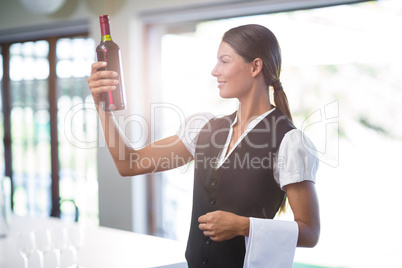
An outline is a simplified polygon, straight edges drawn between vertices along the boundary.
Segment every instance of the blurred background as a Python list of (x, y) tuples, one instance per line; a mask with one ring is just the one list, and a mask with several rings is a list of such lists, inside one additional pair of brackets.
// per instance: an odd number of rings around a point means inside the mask
[(95, 61), (95, 48), (100, 41), (99, 15), (110, 14), (112, 38), (121, 48), (128, 102), (127, 111), (115, 113), (120, 126), (135, 147), (142, 147), (149, 141), (175, 134), (186, 117), (198, 112), (211, 112), (216, 115), (230, 114), (237, 109), (237, 101), (219, 98), (216, 81), (210, 74), (215, 64), (218, 45), (224, 32), (232, 27), (252, 23), (262, 24), (274, 32), (282, 48), (283, 66), (281, 80), (288, 97), (296, 126), (312, 139), (317, 148), (320, 162), (316, 185), (319, 197), (322, 226), (320, 243), (313, 249), (297, 249), (295, 260), (302, 267), (402, 267), (400, 259), (402, 233), (401, 196), (402, 181), (399, 172), (402, 147), (402, 31), (402, 2), (398, 0), (365, 1), (325, 0), (302, 1), (182, 0), (167, 1), (157, 0), (66, 0), (50, 1), (0, 0), (0, 79), (1, 83), (0, 146), (0, 172), (11, 179), (10, 202), (15, 215), (40, 217), (59, 216), (67, 220), (77, 220), (88, 225), (99, 225), (164, 237), (186, 242), (191, 214), (193, 168), (192, 164), (168, 172), (127, 178), (120, 178), (106, 147), (87, 83), (91, 63)]

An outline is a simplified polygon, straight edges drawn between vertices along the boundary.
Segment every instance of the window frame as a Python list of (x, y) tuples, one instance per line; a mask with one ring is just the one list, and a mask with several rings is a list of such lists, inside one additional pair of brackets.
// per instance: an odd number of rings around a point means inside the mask
[(0, 32), (0, 46), (3, 59), (3, 67), (2, 88), (1, 92), (2, 96), (2, 107), (4, 127), (4, 147), (5, 175), (10, 178), (11, 184), (11, 193), (10, 198), (11, 210), (14, 206), (13, 198), (14, 188), (12, 162), (11, 109), (10, 56), (10, 48), (13, 43), (21, 43), (33, 41), (44, 40), (49, 43), (49, 52), (48, 56), (49, 66), (48, 89), (48, 94), (50, 121), (51, 173), (51, 211), (49, 216), (56, 216), (60, 215), (60, 209), (59, 202), (60, 198), (59, 183), (60, 173), (59, 160), (57, 115), (58, 117), (57, 102), (58, 95), (57, 92), (57, 79), (56, 68), (57, 60), (56, 49), (57, 41), (62, 38), (89, 37), (89, 22), (86, 20), (79, 20), (66, 23), (56, 23), (53, 25), (46, 25), (27, 27)]

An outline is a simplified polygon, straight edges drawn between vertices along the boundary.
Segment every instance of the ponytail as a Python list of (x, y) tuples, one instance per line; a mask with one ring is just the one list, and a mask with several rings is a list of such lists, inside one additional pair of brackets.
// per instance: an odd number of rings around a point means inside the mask
[(278, 79), (278, 81), (272, 84), (274, 91), (273, 95), (274, 99), (274, 103), (277, 108), (287, 117), (289, 121), (293, 123), (292, 114), (291, 116), (288, 100), (286, 94), (283, 89), (281, 82)]
[[(291, 116), (288, 100), (286, 94), (283, 89), (281, 82), (278, 80), (272, 84), (272, 86), (274, 90), (273, 94), (274, 102), (275, 106), (286, 116), (289, 121), (293, 123), (292, 114)], [(279, 210), (278, 214), (282, 214), (286, 213), (287, 209), (290, 207), (289, 204), (287, 196), (285, 194), (285, 197), (283, 201)]]

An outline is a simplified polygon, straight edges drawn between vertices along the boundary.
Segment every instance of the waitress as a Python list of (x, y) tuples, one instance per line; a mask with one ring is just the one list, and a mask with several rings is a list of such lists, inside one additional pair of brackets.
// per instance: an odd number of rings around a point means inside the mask
[[(189, 127), (184, 124), (178, 134), (151, 143), (140, 149), (133, 148), (115, 122), (112, 112), (103, 112), (99, 106), (100, 94), (115, 89), (117, 74), (110, 71), (96, 71), (103, 66), (102, 62), (94, 63), (88, 82), (102, 125), (105, 138), (117, 169), (123, 177), (168, 170), (193, 161), (195, 165), (193, 207), (190, 231), (186, 253), (186, 258), (190, 267), (292, 267), (295, 246), (313, 247), (318, 243), (320, 228), (318, 203), (314, 182), (319, 163), (310, 140), (294, 127), (286, 96), (280, 81), (281, 63), (280, 47), (274, 34), (264, 26), (251, 24), (231, 29), (224, 34), (217, 55), (217, 63), (211, 74), (217, 79), (221, 98), (237, 98), (240, 106), (233, 114), (219, 118), (208, 114), (199, 114), (204, 120), (188, 120), (199, 123), (198, 127), (191, 126), (192, 134), (196, 127), (199, 131), (198, 135), (188, 135)], [(287, 222), (273, 219), (277, 212), (284, 209), (288, 201), (294, 215), (294, 221)], [(272, 101), (269, 92), (271, 87), (274, 93)], [(148, 160), (146, 166), (140, 166), (144, 159)], [(113, 146), (121, 143), (125, 146)]]

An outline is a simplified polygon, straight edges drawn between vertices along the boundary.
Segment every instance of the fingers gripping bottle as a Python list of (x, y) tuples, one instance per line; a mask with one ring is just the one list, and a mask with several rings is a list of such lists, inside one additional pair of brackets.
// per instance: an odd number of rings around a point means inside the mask
[(123, 71), (121, 63), (120, 50), (119, 46), (113, 41), (110, 33), (110, 29), (109, 16), (107, 15), (99, 15), (101, 34), (101, 40), (100, 44), (96, 48), (97, 57), (97, 61), (107, 61), (107, 66), (99, 69), (99, 71), (106, 70), (113, 71), (117, 72), (118, 76), (119, 83), (114, 90), (102, 93), (101, 96), (100, 103), (104, 111), (110, 111), (125, 110), (126, 106), (126, 101), (124, 84)]

